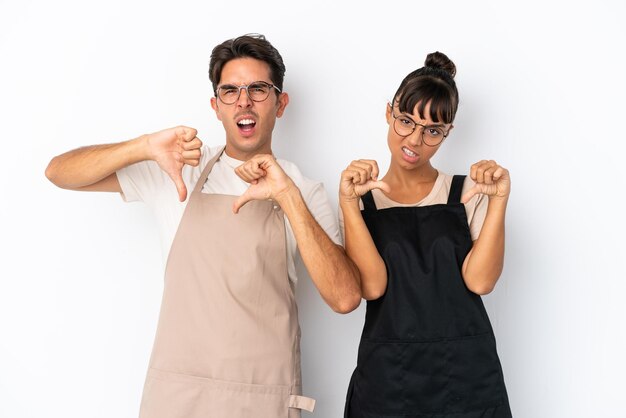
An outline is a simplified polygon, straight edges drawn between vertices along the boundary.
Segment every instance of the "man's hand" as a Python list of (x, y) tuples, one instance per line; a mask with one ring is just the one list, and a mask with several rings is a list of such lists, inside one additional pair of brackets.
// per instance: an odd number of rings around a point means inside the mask
[(340, 203), (349, 203), (358, 202), (359, 198), (371, 190), (377, 188), (389, 193), (390, 189), (388, 184), (382, 181), (378, 181), (379, 170), (376, 160), (371, 160), (362, 159), (353, 161), (341, 174), (339, 189), (339, 197)]
[(470, 167), (470, 177), (477, 183), (470, 190), (463, 195), (461, 202), (466, 204), (475, 194), (486, 194), (490, 199), (502, 199), (506, 201), (510, 193), (510, 178), (508, 170), (501, 166), (492, 160), (481, 160)]
[(201, 155), (202, 141), (196, 137), (197, 132), (195, 129), (183, 126), (178, 127), (166, 129), (158, 132), (146, 135), (146, 139), (148, 146), (149, 158), (155, 161), (164, 172), (171, 178), (175, 185), (181, 202), (185, 200), (187, 196), (187, 189), (182, 177), (182, 170), (184, 165), (198, 166)]
[(235, 169), (235, 173), (242, 179), (251, 185), (235, 202), (233, 206), (233, 212), (238, 213), (239, 209), (248, 202), (252, 200), (265, 200), (270, 199), (279, 200), (282, 195), (286, 193), (295, 186), (293, 182), (278, 164), (273, 156), (268, 154), (261, 154), (255, 156)]

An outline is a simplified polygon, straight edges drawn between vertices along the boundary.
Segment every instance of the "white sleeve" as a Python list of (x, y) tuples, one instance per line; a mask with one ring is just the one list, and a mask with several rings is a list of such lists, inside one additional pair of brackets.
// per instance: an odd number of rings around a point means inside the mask
[[(164, 198), (178, 200), (178, 193), (174, 183), (165, 172), (161, 170), (157, 163), (150, 160), (135, 163), (117, 171), (116, 174), (122, 190), (121, 195), (125, 202), (140, 201), (150, 204), (154, 203), (159, 194)], [(182, 171), (182, 177), (187, 189), (189, 196), (204, 167), (208, 162), (223, 146), (208, 147), (205, 144), (202, 149), (201, 163), (196, 167), (185, 165)]]
[(339, 226), (342, 242), (346, 243), (345, 242), (345, 223), (343, 213), (340, 206), (339, 208), (338, 206), (338, 220)]
[(116, 174), (122, 190), (121, 195), (125, 202), (140, 201), (148, 203), (154, 200), (157, 192), (170, 183), (175, 192), (175, 187), (172, 181), (159, 167), (157, 163), (153, 161), (143, 161), (128, 166), (117, 171)]
[(342, 245), (342, 241), (336, 217), (333, 211), (324, 187), (322, 183), (316, 183), (310, 190), (307, 196), (304, 197), (307, 205), (314, 218), (335, 244)]

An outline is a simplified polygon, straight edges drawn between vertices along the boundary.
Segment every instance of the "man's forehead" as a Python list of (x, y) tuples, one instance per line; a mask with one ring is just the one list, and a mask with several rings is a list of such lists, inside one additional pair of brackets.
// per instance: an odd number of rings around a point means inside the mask
[(252, 58), (238, 58), (230, 61), (225, 64), (222, 70), (220, 84), (236, 84), (234, 85), (248, 84), (255, 81), (265, 81), (271, 83), (270, 76), (270, 69), (268, 64), (263, 61)]

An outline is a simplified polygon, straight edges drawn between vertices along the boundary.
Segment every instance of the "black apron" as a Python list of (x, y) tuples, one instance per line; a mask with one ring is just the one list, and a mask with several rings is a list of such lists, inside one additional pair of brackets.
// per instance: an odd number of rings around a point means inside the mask
[(444, 418), (505, 418), (511, 415), (493, 331), (481, 298), (467, 289), (462, 278), (461, 266), (472, 245), (465, 208), (460, 199), (465, 176), (454, 176), (447, 204), (418, 207), (395, 207), (377, 210), (370, 191), (362, 197), (364, 208), (362, 215), (377, 248), (386, 265), (388, 282), (385, 294), (377, 300), (368, 301), (364, 328), (359, 348), (357, 366), (350, 383), (345, 410), (345, 418)]

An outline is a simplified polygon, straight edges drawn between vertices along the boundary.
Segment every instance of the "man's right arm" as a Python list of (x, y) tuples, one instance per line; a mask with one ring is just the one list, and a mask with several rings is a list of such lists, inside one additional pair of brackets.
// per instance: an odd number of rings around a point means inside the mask
[(118, 143), (83, 147), (70, 151), (55, 157), (51, 160), (46, 170), (46, 177), (53, 183), (59, 187), (72, 190), (89, 191), (122, 192), (116, 173), (120, 169), (141, 161), (154, 160), (162, 170), (166, 172), (175, 184), (181, 201), (185, 200), (187, 191), (181, 175), (182, 169), (185, 164), (195, 166), (199, 164), (202, 142), (196, 137), (197, 131), (192, 128), (179, 126)]
[(58, 187), (71, 190), (113, 192), (122, 192), (115, 172), (127, 166), (148, 159), (146, 154), (145, 135), (135, 139), (114, 144), (96, 145), (83, 147), (58, 155), (51, 160), (46, 170), (46, 177)]

